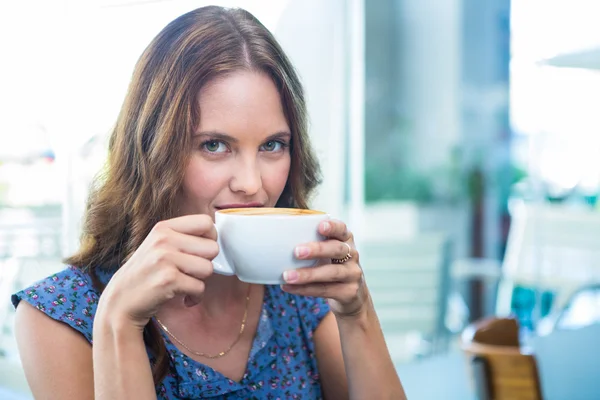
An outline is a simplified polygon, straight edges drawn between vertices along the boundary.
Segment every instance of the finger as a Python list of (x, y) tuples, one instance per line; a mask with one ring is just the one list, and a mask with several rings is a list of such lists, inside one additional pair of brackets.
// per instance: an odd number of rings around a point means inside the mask
[(200, 303), (203, 297), (205, 289), (205, 285), (203, 281), (192, 277), (185, 274), (180, 274), (177, 279), (174, 286), (173, 290), (176, 295), (184, 295), (187, 299), (187, 304), (191, 305)]
[[(162, 277), (167, 285), (169, 285), (176, 280), (176, 276), (181, 273), (200, 279), (205, 279), (213, 273), (212, 262), (204, 258), (188, 254), (172, 249), (159, 249), (147, 254), (148, 260), (148, 265), (152, 265), (154, 269), (158, 267), (168, 270), (170, 275)], [(175, 267), (174, 272), (172, 267)]]
[(219, 254), (219, 247), (216, 241), (209, 238), (201, 237), (175, 232), (171, 232), (168, 239), (168, 244), (180, 251), (188, 254), (212, 260)]
[(282, 285), (282, 289), (287, 292), (304, 296), (325, 298), (337, 300), (341, 302), (349, 302), (356, 298), (358, 287), (357, 285), (344, 283), (315, 283), (317, 284), (299, 285)]
[(302, 259), (326, 258), (330, 259), (334, 258), (339, 259), (343, 258), (349, 255), (353, 258), (357, 256), (356, 250), (346, 243), (338, 240), (327, 240), (319, 242), (313, 242), (301, 245), (296, 247), (295, 252), (296, 259)]
[(349, 264), (329, 264), (321, 266), (302, 268), (294, 270), (285, 271), (283, 277), (286, 283), (296, 285), (303, 285), (315, 283), (329, 283), (336, 282), (340, 283), (349, 282), (360, 281), (362, 275), (362, 271), (356, 263)]
[(215, 240), (217, 239), (217, 233), (213, 221), (210, 216), (203, 214), (197, 214), (193, 215), (187, 215), (171, 219), (158, 222), (153, 229), (154, 231), (171, 230), (181, 233), (197, 236), (203, 236)]
[(172, 262), (179, 270), (185, 274), (198, 279), (204, 280), (213, 274), (213, 266), (211, 261), (207, 259), (183, 253), (179, 252), (173, 252), (170, 256)]
[(350, 240), (352, 236), (350, 232), (347, 228), (346, 224), (338, 220), (330, 219), (331, 220), (323, 221), (319, 226), (319, 233), (326, 237), (339, 240), (344, 242)]

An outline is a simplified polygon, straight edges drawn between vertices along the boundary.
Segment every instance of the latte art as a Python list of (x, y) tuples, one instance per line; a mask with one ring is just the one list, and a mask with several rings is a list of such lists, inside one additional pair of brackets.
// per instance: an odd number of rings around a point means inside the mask
[(257, 207), (255, 208), (240, 208), (219, 210), (218, 212), (224, 214), (247, 215), (247, 216), (272, 215), (294, 215), (292, 216), (301, 215), (323, 215), (326, 213), (319, 211), (304, 209), (282, 208), (267, 208)]

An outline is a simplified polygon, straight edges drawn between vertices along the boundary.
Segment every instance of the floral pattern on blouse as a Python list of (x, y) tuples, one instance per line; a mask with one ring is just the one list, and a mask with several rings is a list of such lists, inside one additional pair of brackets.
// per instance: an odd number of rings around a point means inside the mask
[[(264, 302), (254, 340), (250, 352), (245, 374), (239, 382), (233, 381), (215, 370), (185, 355), (172, 343), (163, 331), (163, 335), (170, 360), (170, 366), (167, 376), (156, 388), (158, 399), (252, 399), (282, 400), (293, 399), (323, 399), (312, 336), (319, 323), (329, 311), (328, 303), (323, 299), (298, 296), (283, 292), (279, 286), (265, 286)], [(93, 343), (92, 330), (94, 318), (99, 296), (88, 275), (75, 267), (68, 267), (62, 271), (46, 278), (11, 296), (15, 308), (22, 299), (54, 319), (67, 324), (84, 335), (89, 342)], [(100, 280), (107, 283), (112, 273), (98, 272)]]

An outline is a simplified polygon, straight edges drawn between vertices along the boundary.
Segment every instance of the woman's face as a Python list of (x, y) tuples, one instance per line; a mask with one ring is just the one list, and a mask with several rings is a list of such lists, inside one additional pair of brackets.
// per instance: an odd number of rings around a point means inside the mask
[(272, 80), (266, 75), (258, 72), (240, 71), (215, 80), (204, 86), (199, 93), (200, 124), (194, 135), (192, 155), (185, 171), (181, 210), (182, 214), (208, 214), (214, 218), (214, 213), (220, 209), (238, 207), (273, 207), (277, 202), (287, 182), (291, 161), (289, 148), (291, 137), (290, 129), (283, 111), (279, 94)]

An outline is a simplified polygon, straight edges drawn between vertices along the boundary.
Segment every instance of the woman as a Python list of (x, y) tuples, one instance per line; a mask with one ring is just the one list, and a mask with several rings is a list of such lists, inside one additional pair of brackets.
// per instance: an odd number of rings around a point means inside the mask
[(208, 6), (188, 13), (171, 22), (149, 45), (136, 66), (127, 96), (111, 138), (107, 171), (90, 197), (81, 249), (66, 261), (72, 266), (13, 296), (17, 308), (16, 327), (17, 339), (27, 379), (37, 399), (153, 399), (158, 398), (289, 399), (401, 399), (405, 397), (388, 352), (352, 244), (352, 236), (341, 221), (329, 221), (318, 228), (326, 242), (299, 244), (295, 256), (307, 259), (331, 259), (332, 263), (313, 268), (287, 271), (283, 287), (245, 284), (236, 278), (213, 274), (211, 261), (219, 252), (212, 218), (218, 209), (243, 206), (307, 208), (308, 197), (318, 182), (318, 167), (308, 141), (304, 95), (297, 75), (273, 36), (249, 12)]

